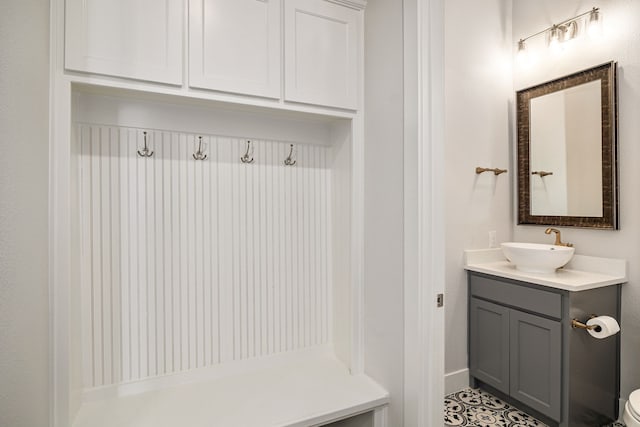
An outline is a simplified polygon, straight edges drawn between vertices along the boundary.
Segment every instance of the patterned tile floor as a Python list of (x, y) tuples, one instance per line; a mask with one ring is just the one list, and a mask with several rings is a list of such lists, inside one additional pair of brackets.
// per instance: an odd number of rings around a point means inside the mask
[[(445, 426), (503, 427), (547, 427), (547, 425), (527, 414), (509, 405), (488, 393), (482, 390), (469, 388), (449, 395), (445, 397), (445, 409), (444, 414)], [(614, 423), (609, 427), (625, 427), (619, 423)]]

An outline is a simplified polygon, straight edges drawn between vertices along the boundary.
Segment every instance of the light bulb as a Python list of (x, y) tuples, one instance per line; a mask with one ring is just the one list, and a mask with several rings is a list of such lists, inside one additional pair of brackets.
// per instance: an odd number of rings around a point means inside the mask
[(561, 34), (560, 42), (561, 42), (560, 50), (564, 51), (571, 48), (578, 34), (578, 27), (576, 21), (572, 21), (564, 25), (558, 26)]
[(598, 8), (593, 8), (589, 15), (588, 21), (587, 32), (590, 38), (594, 39), (599, 38), (602, 34), (601, 22), (599, 10)]
[(572, 21), (568, 23), (559, 27), (562, 37), (562, 42), (565, 43), (569, 42), (575, 38), (578, 34), (576, 21)]
[(521, 63), (526, 63), (528, 58), (528, 53), (526, 47), (525, 41), (521, 38), (518, 42), (518, 48), (516, 56), (518, 61)]
[(558, 27), (559, 26), (554, 25), (551, 30), (549, 42), (549, 48), (555, 53), (557, 53), (561, 51), (560, 40), (560, 31)]

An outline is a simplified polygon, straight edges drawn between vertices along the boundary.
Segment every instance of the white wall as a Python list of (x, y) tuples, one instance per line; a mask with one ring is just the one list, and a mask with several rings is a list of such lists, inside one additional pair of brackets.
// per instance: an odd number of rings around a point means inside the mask
[(3, 0), (0, 16), (0, 425), (15, 427), (43, 427), (48, 425), (49, 408), (48, 381), (48, 317), (47, 262), (48, 257), (47, 222), (48, 167), (48, 46), (49, 6), (47, 1), (29, 0)]
[[(598, 1), (568, 0), (541, 0), (533, 2), (528, 0), (513, 0), (513, 41), (543, 29), (550, 25), (597, 6), (602, 8), (603, 22), (603, 36), (600, 41), (578, 40), (568, 49), (560, 55), (554, 56), (541, 47), (538, 61), (526, 69), (519, 66), (514, 66), (514, 82), (516, 89), (545, 81), (612, 60), (619, 62), (619, 170), (620, 192), (620, 231), (609, 231), (563, 228), (563, 240), (574, 243), (578, 254), (619, 258), (629, 260), (629, 283), (623, 286), (622, 305), (621, 395), (625, 399), (633, 389), (640, 388), (640, 303), (640, 240), (640, 198), (637, 191), (640, 180), (640, 170), (637, 166), (640, 156), (640, 119), (640, 31), (637, 23), (640, 18), (640, 2), (636, 0), (602, 0)], [(549, 242), (549, 237), (543, 234), (543, 228), (531, 226), (514, 226), (514, 241)]]
[[(463, 250), (488, 247), (488, 231), (496, 231), (498, 241), (507, 241), (511, 238), (510, 183), (515, 171), (509, 168), (510, 154), (509, 137), (509, 101), (511, 90), (511, 63), (510, 0), (469, 1), (465, 0), (446, 0), (445, 5), (445, 73), (446, 214), (446, 291), (445, 295), (446, 323), (446, 374), (467, 369), (467, 294), (466, 275), (463, 269)], [(475, 174), (475, 166), (508, 168), (510, 172), (496, 177), (491, 173)], [(448, 377), (447, 391), (451, 391), (452, 377)], [(466, 372), (462, 371), (458, 377), (466, 381)]]
[(402, 426), (404, 359), (403, 262), (403, 136), (403, 0), (373, 0), (368, 3), (365, 15), (365, 231), (365, 372), (390, 391), (391, 398), (389, 426)]

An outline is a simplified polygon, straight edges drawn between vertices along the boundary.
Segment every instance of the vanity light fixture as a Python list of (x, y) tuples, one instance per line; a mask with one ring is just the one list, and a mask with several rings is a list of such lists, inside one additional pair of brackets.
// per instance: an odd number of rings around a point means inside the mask
[[(581, 29), (586, 27), (586, 32), (591, 36), (597, 35), (600, 31), (601, 25), (600, 10), (597, 6), (588, 11), (553, 25), (529, 36), (519, 39), (518, 43), (517, 54), (518, 57), (525, 57), (527, 53), (526, 41), (534, 37), (543, 34), (547, 34), (548, 46), (553, 50), (559, 50), (563, 44), (578, 37)], [(588, 18), (582, 19), (588, 15)]]

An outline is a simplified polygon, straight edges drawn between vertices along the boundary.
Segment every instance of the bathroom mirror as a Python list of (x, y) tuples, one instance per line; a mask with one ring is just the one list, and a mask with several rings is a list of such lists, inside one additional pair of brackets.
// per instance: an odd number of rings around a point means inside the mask
[(617, 117), (616, 62), (599, 66), (529, 88), (517, 91), (518, 223), (612, 229), (618, 229), (617, 218), (616, 143)]

